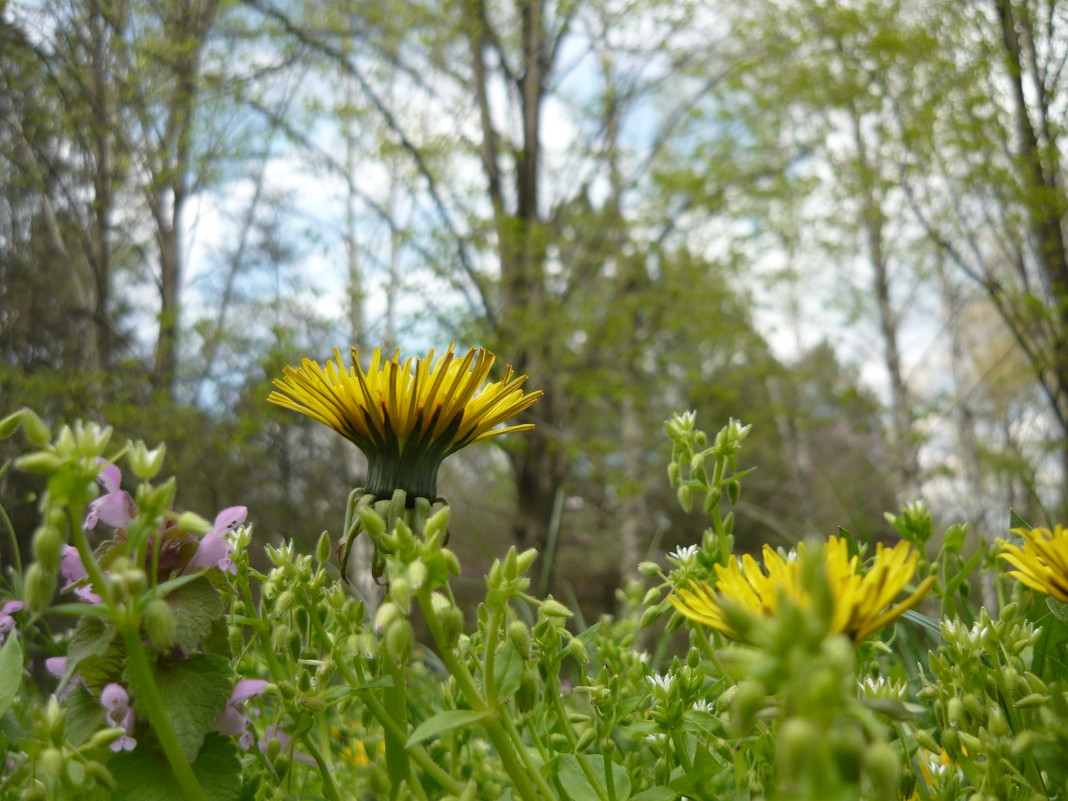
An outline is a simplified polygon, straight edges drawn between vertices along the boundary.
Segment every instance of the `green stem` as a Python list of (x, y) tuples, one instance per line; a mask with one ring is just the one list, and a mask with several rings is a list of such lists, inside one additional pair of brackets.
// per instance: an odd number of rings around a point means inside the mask
[(329, 766), (321, 754), (318, 746), (310, 736), (307, 731), (300, 738), (303, 746), (315, 762), (323, 779), (323, 791), (326, 797), (330, 801), (341, 801), (341, 797), (335, 784), (332, 779)]
[(500, 616), (498, 612), (492, 611), (487, 624), (483, 680), (485, 685), (487, 705), (491, 707), (496, 706), (496, 688), (494, 679), (495, 659), (495, 654), (497, 646), (500, 624)]
[(386, 668), (386, 672), (393, 680), (392, 686), (385, 688), (383, 692), (384, 707), (388, 715), (396, 724), (399, 734), (394, 731), (385, 732), (386, 762), (387, 772), (391, 783), (390, 798), (395, 799), (399, 797), (401, 785), (409, 780), (410, 770), (408, 755), (405, 746), (407, 737), (408, 719), (406, 676), (406, 665), (394, 663), (387, 654), (383, 658)]
[[(489, 707), (479, 692), (470, 673), (464, 665), (458, 661), (452, 649), (446, 646), (446, 641), (433, 607), (429, 587), (424, 584), (417, 596), (429, 630), (437, 646), (440, 655), (472, 709), (480, 711), (490, 709), (492, 714), (481, 722), (487, 736), (502, 762), (502, 766), (511, 778), (516, 795), (524, 801), (537, 801), (538, 797), (525, 768), (517, 756), (512, 743), (500, 721), (497, 709)], [(554, 798), (550, 791), (546, 798)]]
[(186, 801), (208, 801), (182, 749), (166, 712), (163, 699), (152, 675), (150, 666), (140, 639), (139, 623), (135, 617), (131, 623), (126, 623), (121, 629), (127, 653), (126, 669), (134, 689), (139, 707), (146, 714), (167, 759)]
[(614, 782), (614, 774), (612, 768), (612, 762), (611, 757), (607, 754), (603, 754), (603, 760), (605, 783), (607, 794), (610, 801), (617, 801), (617, 797)]
[(108, 606), (112, 608), (111, 597), (111, 588), (95, 560), (82, 524), (84, 517), (84, 506), (73, 506), (69, 507), (69, 517), (71, 525), (71, 537), (82, 563), (90, 580), (93, 591), (97, 593)]
[[(407, 748), (410, 758), (418, 764), (423, 770), (449, 793), (455, 795), (461, 794), (463, 787), (458, 782), (429, 756), (422, 747), (416, 744)], [(362, 691), (360, 695), (365, 705), (382, 726), (384, 731), (402, 740), (408, 735), (393, 719), (371, 691)], [(349, 665), (343, 661), (338, 661), (338, 667), (349, 686), (355, 688), (366, 682), (366, 678), (359, 668), (359, 662), (355, 663), (357, 667), (357, 675), (354, 675)], [(313, 617), (320, 629), (322, 625)], [(413, 781), (413, 785), (419, 783)]]

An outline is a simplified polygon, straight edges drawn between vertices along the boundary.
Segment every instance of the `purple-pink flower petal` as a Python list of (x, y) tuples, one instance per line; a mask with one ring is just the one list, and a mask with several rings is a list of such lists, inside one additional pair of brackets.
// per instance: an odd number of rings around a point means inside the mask
[(248, 511), (246, 506), (233, 506), (220, 511), (215, 519), (211, 533), (219, 535), (235, 529), (244, 523), (247, 517)]
[(97, 482), (105, 489), (107, 493), (114, 493), (118, 492), (121, 484), (121, 472), (115, 464), (107, 464), (97, 476)]
[(268, 682), (264, 680), (254, 679), (243, 679), (237, 683), (229, 700), (229, 704), (235, 704), (243, 702), (248, 699), (262, 695), (266, 689)]
[(58, 678), (62, 678), (66, 671), (67, 661), (67, 657), (50, 657), (45, 660), (45, 666), (49, 673)]

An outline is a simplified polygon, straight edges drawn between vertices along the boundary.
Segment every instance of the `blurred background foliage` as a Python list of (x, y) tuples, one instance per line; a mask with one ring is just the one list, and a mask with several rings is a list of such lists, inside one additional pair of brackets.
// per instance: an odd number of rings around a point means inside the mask
[[(361, 481), (362, 460), (355, 448), (314, 423), (264, 403), (271, 379), (306, 355), (323, 361), (337, 348), (487, 346), (546, 393), (529, 415), (536, 431), (461, 453), (447, 463), (440, 487), (454, 505), (454, 543), (471, 578), (510, 543), (555, 547), (548, 588), (575, 595), (589, 614), (607, 609), (640, 560), (700, 539), (701, 517), (680, 512), (664, 474), (670, 450), (660, 424), (676, 411), (691, 409), (713, 430), (733, 416), (755, 425), (746, 456), (756, 468), (737, 507), (737, 537), (746, 550), (846, 528), (862, 538), (890, 537), (883, 513), (922, 495), (945, 520), (964, 520), (985, 539), (1003, 533), (1010, 505), (1033, 524), (1065, 519), (1068, 412), (1068, 263), (1061, 151), (1067, 23), (1057, 4), (1032, 0), (856, 2), (757, 0), (746, 4), (592, 0), (459, 0), (443, 3), (192, 0), (0, 0), (0, 414), (28, 405), (52, 423), (87, 417), (114, 425), (121, 436), (168, 443), (166, 470), (180, 476), (180, 504), (203, 513), (245, 503), (261, 539), (294, 536), (311, 547), (323, 529), (337, 533), (347, 492)], [(36, 520), (34, 477), (9, 471), (0, 478), (0, 496), (23, 543)]]

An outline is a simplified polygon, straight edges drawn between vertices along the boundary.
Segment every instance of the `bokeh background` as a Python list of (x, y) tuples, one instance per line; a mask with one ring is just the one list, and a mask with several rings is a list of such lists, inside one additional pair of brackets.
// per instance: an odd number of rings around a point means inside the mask
[[(355, 448), (318, 424), (264, 402), (284, 364), (377, 347), (418, 355), (450, 345), (489, 347), (546, 394), (526, 417), (537, 429), (465, 450), (448, 461), (439, 486), (454, 506), (453, 539), (471, 583), (509, 544), (556, 548), (542, 569), (547, 588), (593, 614), (613, 607), (616, 589), (644, 560), (698, 540), (705, 523), (680, 511), (665, 477), (670, 448), (661, 423), (677, 411), (696, 410), (699, 425), (714, 432), (732, 416), (754, 425), (740, 467), (754, 466), (736, 510), (738, 540), (746, 550), (846, 528), (862, 539), (892, 535), (882, 513), (922, 497), (944, 523), (966, 521), (979, 538), (1005, 534), (1011, 508), (1033, 524), (1065, 521), (1068, 448), (1068, 258), (1063, 157), (1068, 18), (1061, 4), (1028, 0), (841, 0), (670, 0), (475, 0), (302, 3), (282, 0), (0, 0), (0, 414), (28, 404), (49, 421), (106, 420), (123, 436), (168, 443), (166, 470), (179, 475), (179, 504), (203, 514), (244, 503), (262, 540), (292, 537), (310, 548), (323, 530), (338, 533), (348, 490), (360, 484), (364, 463)], [(36, 520), (36, 479), (10, 470), (0, 478), (0, 499), (23, 543)], [(0, 462), (20, 447), (4, 441)]]

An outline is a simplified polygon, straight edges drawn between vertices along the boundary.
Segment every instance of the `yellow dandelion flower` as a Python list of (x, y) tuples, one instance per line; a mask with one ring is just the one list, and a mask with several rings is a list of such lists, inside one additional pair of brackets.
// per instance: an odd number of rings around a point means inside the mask
[(324, 423), (357, 445), (368, 459), (367, 493), (386, 498), (399, 488), (413, 496), (435, 498), (437, 471), (446, 457), (469, 444), (506, 433), (534, 428), (530, 423), (497, 428), (500, 424), (531, 406), (543, 393), (525, 393), (522, 388), (527, 376), (515, 376), (510, 366), (500, 381), (484, 385), (496, 356), (484, 349), (472, 349), (458, 359), (451, 348), (436, 359), (432, 349), (426, 358), (408, 358), (402, 365), (399, 349), (389, 361), (375, 348), (367, 371), (360, 366), (356, 348), (352, 349), (353, 367), (345, 367), (339, 349), (324, 367), (306, 358), (299, 369), (287, 365), (282, 379), (276, 379), (268, 402), (299, 412)]
[[(833, 535), (823, 546), (822, 553), (826, 574), (833, 600), (832, 631), (848, 635), (854, 642), (859, 642), (915, 606), (934, 583), (934, 577), (926, 578), (906, 600), (895, 606), (890, 605), (913, 577), (920, 555), (904, 541), (889, 549), (878, 543), (873, 564), (867, 572), (862, 572), (858, 556), (849, 556), (847, 543)], [(716, 564), (717, 581), (714, 588), (702, 582), (695, 582), (669, 599), (682, 616), (716, 629), (733, 638), (739, 638), (724, 618), (721, 600), (767, 617), (775, 616), (783, 598), (801, 607), (807, 607), (811, 601), (802, 585), (800, 559), (785, 559), (765, 544), (763, 551), (763, 568), (748, 554), (724, 567)], [(798, 545), (799, 555), (805, 551), (804, 543)]]
[(1025, 585), (1039, 592), (1053, 597), (1060, 601), (1068, 603), (1068, 530), (1058, 524), (1052, 532), (1049, 528), (1013, 529), (1013, 533), (1020, 535), (1025, 540), (1022, 547), (1000, 540), (1001, 550), (998, 556), (1017, 569), (1008, 573)]
[(366, 748), (362, 740), (355, 740), (343, 748), (340, 753), (340, 758), (345, 761), (358, 767), (364, 767), (370, 764), (370, 759), (367, 753)]

